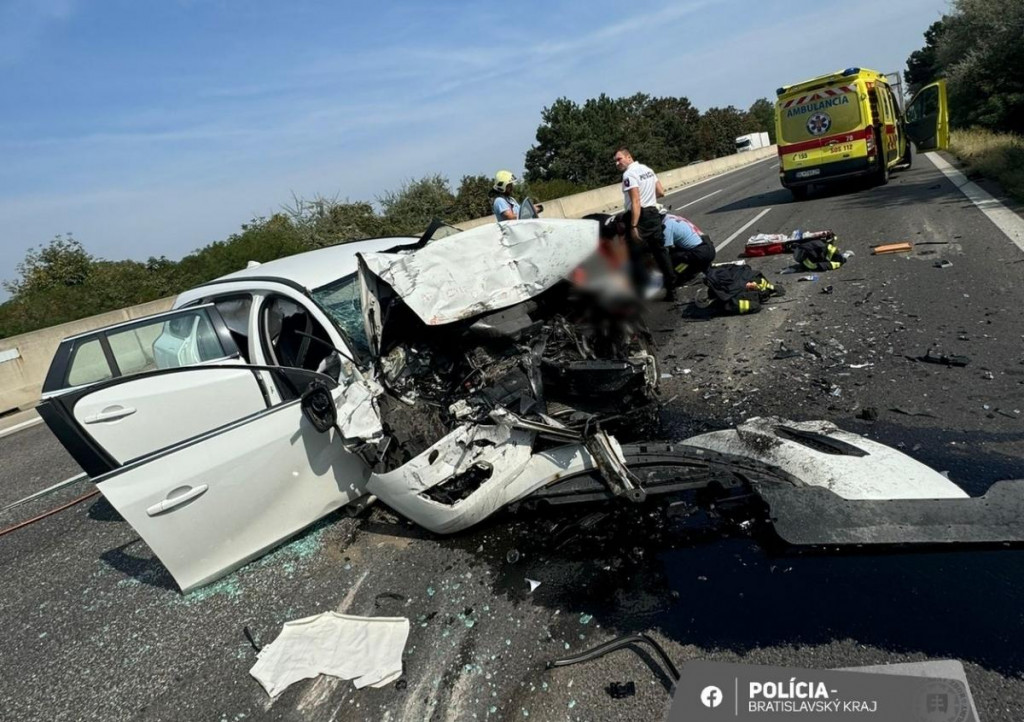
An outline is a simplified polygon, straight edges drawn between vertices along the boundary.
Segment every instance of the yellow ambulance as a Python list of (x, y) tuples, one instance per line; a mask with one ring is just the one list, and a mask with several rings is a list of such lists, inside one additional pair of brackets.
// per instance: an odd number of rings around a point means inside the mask
[(885, 75), (876, 71), (852, 67), (841, 71), (777, 89), (776, 126), (781, 182), (798, 199), (805, 198), (812, 185), (859, 176), (869, 176), (879, 185), (887, 183), (890, 171), (897, 166), (909, 166), (911, 162), (911, 139), (920, 151), (948, 148), (949, 126), (945, 81), (939, 81), (920, 89), (902, 113), (896, 96)]

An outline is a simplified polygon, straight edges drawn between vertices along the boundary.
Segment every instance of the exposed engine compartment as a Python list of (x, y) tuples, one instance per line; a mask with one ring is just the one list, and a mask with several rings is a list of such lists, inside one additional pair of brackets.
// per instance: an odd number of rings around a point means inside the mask
[(553, 427), (579, 431), (596, 422), (611, 428), (652, 408), (658, 377), (649, 333), (638, 301), (625, 296), (610, 296), (585, 284), (563, 281), (528, 301), (440, 326), (427, 326), (401, 299), (382, 283), (376, 289), (382, 318), (377, 378), (387, 393), (378, 399), (386, 434), (393, 439), (378, 468), (388, 470), (415, 457), (440, 437), (466, 422), (492, 424), (500, 410)]
[(393, 440), (380, 462), (382, 470), (389, 470), (417, 455), (461, 423), (491, 424), (501, 410), (551, 427), (579, 431), (599, 423), (611, 429), (626, 418), (634, 425), (640, 415), (653, 410), (658, 378), (652, 340), (643, 317), (640, 303), (617, 297), (612, 299), (581, 284), (564, 280), (529, 301), (450, 324), (429, 327), (396, 295), (378, 285), (383, 320), (377, 378), (387, 393), (379, 401), (385, 431)]

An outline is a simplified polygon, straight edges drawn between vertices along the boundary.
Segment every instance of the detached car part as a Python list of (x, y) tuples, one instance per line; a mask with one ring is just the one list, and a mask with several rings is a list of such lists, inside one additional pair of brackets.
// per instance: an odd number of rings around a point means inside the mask
[(681, 443), (619, 443), (624, 431), (639, 437), (656, 404), (657, 366), (639, 303), (594, 260), (598, 247), (596, 222), (528, 220), (494, 224), (439, 239), (379, 239), (319, 250), (249, 268), (181, 294), (173, 311), (66, 339), (59, 347), (44, 386), (40, 415), (113, 505), (155, 552), (184, 591), (205, 584), (251, 560), (325, 515), (372, 495), (427, 530), (448, 534), (470, 527), (510, 504), (565, 504), (700, 491), (707, 500), (761, 496), (782, 538), (808, 544), (1021, 541), (1020, 482), (1003, 482), (980, 500), (971, 499), (950, 481), (899, 452), (820, 422), (799, 424), (778, 419), (752, 419), (736, 429), (705, 434)]

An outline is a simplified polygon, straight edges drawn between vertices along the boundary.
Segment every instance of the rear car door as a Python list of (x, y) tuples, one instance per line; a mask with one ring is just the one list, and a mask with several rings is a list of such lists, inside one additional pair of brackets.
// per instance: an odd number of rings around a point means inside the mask
[[(245, 365), (215, 307), (205, 304), (76, 337), (63, 343), (48, 377), (40, 414), (113, 505), (167, 567), (183, 591), (205, 584), (248, 561), (332, 511), (363, 495), (369, 469), (337, 432), (319, 433), (302, 413), (300, 395), (313, 380), (327, 385), (339, 406), (346, 400), (350, 386), (309, 370)], [(272, 403), (262, 377), (270, 372), (278, 388), (286, 390), (282, 402)]]
[(922, 88), (909, 102), (905, 115), (905, 126), (908, 137), (913, 140), (919, 151), (949, 149), (949, 123), (946, 84), (943, 79)]

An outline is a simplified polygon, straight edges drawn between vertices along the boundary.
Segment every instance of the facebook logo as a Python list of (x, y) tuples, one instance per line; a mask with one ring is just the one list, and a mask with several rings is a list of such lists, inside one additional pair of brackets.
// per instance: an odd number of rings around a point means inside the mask
[(714, 708), (720, 705), (723, 700), (723, 695), (721, 689), (715, 686), (708, 686), (703, 689), (700, 695), (700, 698), (705, 707)]

